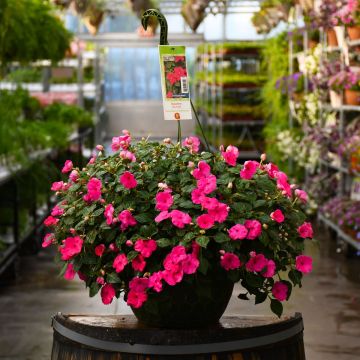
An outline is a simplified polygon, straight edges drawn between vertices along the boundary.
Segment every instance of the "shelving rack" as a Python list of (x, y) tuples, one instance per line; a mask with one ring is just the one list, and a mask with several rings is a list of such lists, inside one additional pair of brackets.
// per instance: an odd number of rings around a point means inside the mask
[[(358, 172), (351, 170), (345, 160), (346, 159), (340, 158), (340, 164), (335, 164), (320, 158), (317, 167), (316, 172), (326, 171), (328, 173), (336, 173), (339, 179), (338, 194), (349, 196), (352, 181), (356, 177), (360, 176)], [(341, 63), (341, 67), (345, 69), (345, 64), (348, 63), (347, 56), (352, 47), (360, 45), (360, 41), (345, 41), (343, 46), (328, 46), (326, 36), (326, 34), (323, 29), (320, 29), (320, 37), (322, 48), (320, 63), (320, 67), (326, 58), (333, 53), (337, 54)], [(345, 243), (348, 247), (349, 252), (360, 251), (360, 239), (355, 239), (349, 235), (332, 219), (323, 214), (320, 210), (317, 215), (317, 220), (336, 234), (339, 245)], [(335, 107), (328, 103), (320, 103), (320, 122), (326, 112), (337, 112), (338, 126), (341, 139), (344, 139), (344, 132), (348, 117), (348, 113), (360, 113), (360, 106), (346, 105), (337, 106)], [(294, 53), (294, 46), (292, 36), (289, 40), (289, 71), (293, 74), (294, 66), (294, 62), (300, 54), (305, 55), (309, 54), (308, 41), (308, 32), (306, 28), (298, 28), (303, 34), (303, 46), (304, 50), (300, 52)], [(305, 168), (305, 182), (304, 187), (307, 188), (309, 179), (312, 174)], [(290, 111), (289, 120), (289, 127), (293, 129), (294, 123), (293, 111)], [(308, 80), (305, 76), (305, 81), (304, 92), (308, 93)], [(291, 101), (289, 105), (292, 110), (293, 108)], [(306, 128), (302, 129), (306, 132)]]
[[(207, 43), (203, 48), (203, 52), (198, 52), (196, 68), (197, 73), (196, 92), (197, 105), (200, 111), (202, 124), (213, 146), (217, 147), (221, 144), (227, 145), (231, 144), (240, 147), (240, 158), (245, 159), (258, 158), (261, 153), (261, 148), (255, 138), (254, 130), (260, 133), (264, 123), (263, 117), (255, 113), (258, 102), (261, 84), (259, 80), (261, 67), (260, 60), (260, 44), (256, 42), (243, 42), (244, 47), (238, 46), (241, 42), (224, 43), (219, 42), (211, 44)], [(238, 67), (231, 75), (243, 75), (244, 79), (234, 77), (234, 81), (230, 83), (223, 80), (226, 75), (225, 64)], [(232, 136), (231, 140), (227, 141), (225, 134), (226, 129)], [(226, 109), (225, 99), (233, 100)], [(240, 111), (236, 115), (235, 107)], [(247, 147), (241, 146), (247, 142)]]

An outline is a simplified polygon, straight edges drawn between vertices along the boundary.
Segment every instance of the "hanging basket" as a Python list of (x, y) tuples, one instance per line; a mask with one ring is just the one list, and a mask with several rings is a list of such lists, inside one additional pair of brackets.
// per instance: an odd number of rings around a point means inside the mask
[(195, 32), (206, 16), (205, 11), (206, 8), (209, 3), (209, 0), (201, 1), (201, 2), (197, 0), (188, 0), (187, 2), (183, 4), (181, 12), (186, 22), (193, 31)]
[(356, 40), (360, 39), (360, 26), (351, 26), (347, 27), (347, 32), (350, 40)]
[(92, 35), (96, 35), (100, 27), (103, 20), (104, 15), (104, 11), (103, 10), (98, 8), (94, 5), (90, 5), (87, 10), (83, 17), (83, 21), (84, 21), (86, 27), (90, 33)]

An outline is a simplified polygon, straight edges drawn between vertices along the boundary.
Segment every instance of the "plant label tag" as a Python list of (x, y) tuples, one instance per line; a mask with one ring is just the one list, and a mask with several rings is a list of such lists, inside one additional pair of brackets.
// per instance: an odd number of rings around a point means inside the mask
[(360, 177), (357, 177), (353, 179), (351, 191), (351, 200), (360, 201)]
[(159, 45), (160, 68), (164, 115), (164, 120), (191, 120), (192, 116), (188, 76), (186, 63), (185, 46), (181, 46)]

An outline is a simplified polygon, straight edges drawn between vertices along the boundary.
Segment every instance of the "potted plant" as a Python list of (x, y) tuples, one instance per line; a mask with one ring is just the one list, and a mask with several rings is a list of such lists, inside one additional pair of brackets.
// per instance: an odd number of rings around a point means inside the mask
[(359, 79), (359, 75), (351, 71), (352, 70), (345, 69), (331, 76), (328, 81), (328, 85), (330, 89), (330, 98), (333, 106), (338, 106), (342, 104), (341, 97), (344, 92), (344, 100), (345, 104), (350, 105), (358, 105), (360, 96)]
[(123, 131), (124, 135), (112, 139), (113, 155), (105, 155), (103, 146), (97, 145), (99, 153), (91, 159), (84, 169), (74, 168), (71, 161), (66, 162), (61, 172), (70, 175), (62, 180), (51, 185), (60, 200), (44, 224), (53, 230), (45, 236), (43, 247), (53, 244), (58, 248), (57, 258), (63, 265), (62, 273), (66, 279), (73, 279), (76, 274), (83, 280), (92, 297), (100, 291), (103, 303), (107, 305), (122, 294), (134, 313), (143, 323), (165, 327), (204, 326), (217, 322), (224, 311), (232, 293), (234, 283), (240, 280), (247, 293), (239, 295), (243, 300), (250, 294), (255, 295), (256, 304), (269, 299), (272, 311), (280, 316), (282, 312), (282, 302), (289, 298), (293, 287), (301, 284), (302, 275), (311, 270), (311, 258), (302, 254), (305, 239), (313, 236), (311, 224), (307, 222), (300, 205), (308, 200), (306, 193), (289, 184), (287, 176), (273, 164), (265, 162), (265, 154), (260, 161), (246, 161), (244, 165), (237, 164), (238, 148), (229, 146), (218, 153), (199, 152), (200, 140), (195, 137), (186, 138), (181, 145), (166, 138), (162, 144), (144, 139), (132, 145), (129, 131)]

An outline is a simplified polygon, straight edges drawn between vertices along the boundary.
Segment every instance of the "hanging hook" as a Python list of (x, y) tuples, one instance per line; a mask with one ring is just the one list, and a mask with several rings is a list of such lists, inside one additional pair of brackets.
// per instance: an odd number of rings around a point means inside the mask
[(148, 9), (143, 13), (141, 21), (143, 27), (146, 31), (148, 25), (149, 19), (152, 16), (156, 17), (160, 24), (160, 45), (169, 45), (167, 38), (168, 32), (168, 26), (167, 21), (165, 17), (159, 10), (155, 9)]

